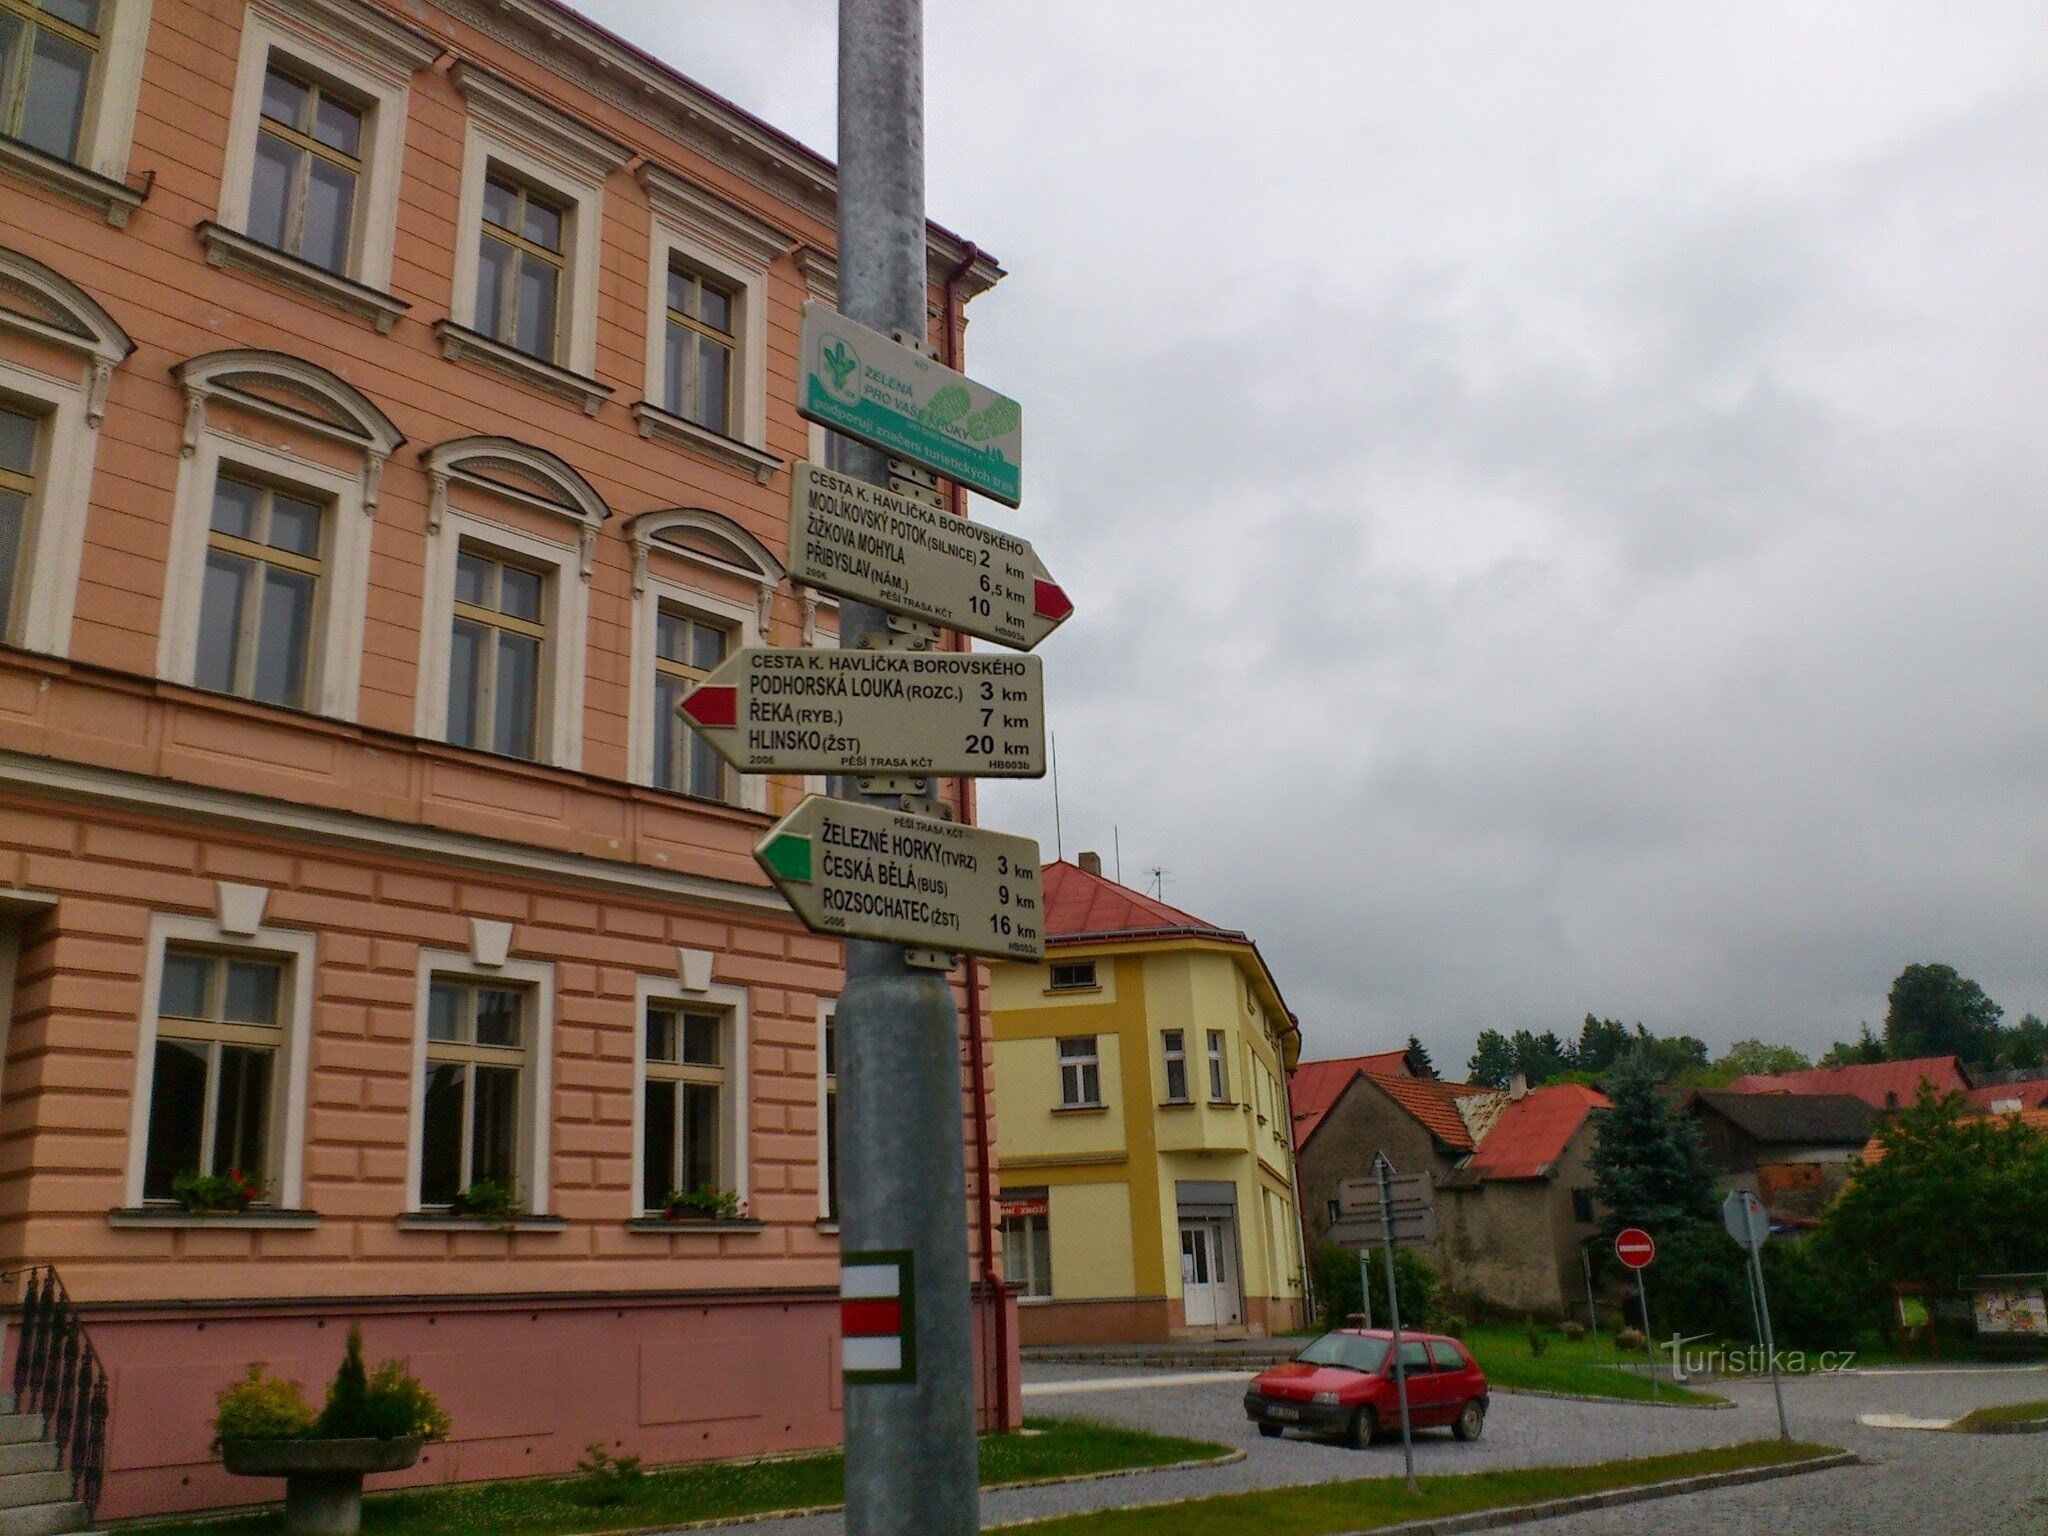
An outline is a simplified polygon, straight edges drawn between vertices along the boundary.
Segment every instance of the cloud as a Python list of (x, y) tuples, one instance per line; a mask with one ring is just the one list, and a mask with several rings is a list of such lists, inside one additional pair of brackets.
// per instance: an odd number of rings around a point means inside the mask
[[(1046, 649), (1067, 853), (1121, 839), (1126, 879), (1163, 865), (1167, 899), (1258, 936), (1317, 1055), (1383, 1047), (1418, 1032), (1450, 1068), (1482, 1027), (1571, 1027), (1588, 1010), (1726, 1041), (1753, 1034), (1814, 1050), (1882, 1015), (1884, 989), (1907, 962), (1950, 960), (2015, 1012), (2046, 1005), (2037, 952), (2048, 909), (2048, 653), (2037, 595), (2048, 542), (2048, 72), (2031, 7), (1656, 8), (1287, 6), (1250, 29), (1237, 9), (1077, 3), (929, 10), (931, 209), (1002, 256), (1014, 275), (972, 308), (972, 367), (1026, 404), (1026, 504), (986, 515), (1033, 538), (1079, 610)], [(830, 148), (831, 9), (589, 4), (587, 9), (749, 107)], [(984, 818), (1054, 841), (1051, 786), (989, 784)]]

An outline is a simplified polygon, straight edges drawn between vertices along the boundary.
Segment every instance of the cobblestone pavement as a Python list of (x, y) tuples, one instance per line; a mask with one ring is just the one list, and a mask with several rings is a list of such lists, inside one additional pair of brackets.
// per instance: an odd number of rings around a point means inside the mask
[[(1948, 1416), (1988, 1404), (2048, 1397), (2048, 1370), (1849, 1375), (1789, 1381), (1785, 1395), (1795, 1437), (1854, 1448), (1877, 1464), (1658, 1503), (1653, 1518), (1640, 1506), (1525, 1527), (1549, 1536), (1656, 1531), (1661, 1536), (1749, 1536), (2048, 1536), (2048, 1445), (2044, 1436), (1960, 1436), (1868, 1429), (1855, 1422), (1863, 1411)], [(1243, 1380), (1098, 1391), (1034, 1391), (1026, 1400), (1027, 1415), (1106, 1420), (1156, 1432), (1219, 1442), (1247, 1452), (1236, 1465), (988, 1494), (981, 1502), (985, 1526), (1074, 1511), (1171, 1501), (1256, 1488), (1400, 1473), (1399, 1437), (1363, 1453), (1294, 1437), (1264, 1441), (1242, 1413)], [(1737, 1401), (1733, 1411), (1686, 1410), (1498, 1395), (1481, 1441), (1461, 1445), (1441, 1429), (1416, 1435), (1416, 1469), (1423, 1475), (1642, 1456), (1774, 1436), (1777, 1423), (1768, 1384), (1744, 1382), (1713, 1388)], [(1185, 1376), (1186, 1372), (1031, 1364), (1025, 1369), (1026, 1386), (1059, 1388), (1077, 1383)], [(746, 1536), (839, 1536), (843, 1522), (832, 1516), (751, 1524)]]

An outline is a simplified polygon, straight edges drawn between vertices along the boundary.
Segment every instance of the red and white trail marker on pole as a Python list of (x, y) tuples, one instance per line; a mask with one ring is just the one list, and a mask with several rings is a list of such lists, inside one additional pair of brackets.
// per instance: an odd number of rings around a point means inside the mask
[(846, 1380), (873, 1383), (914, 1382), (916, 1378), (914, 1281), (910, 1254), (906, 1251), (843, 1254), (841, 1276), (842, 1370)]
[(1655, 1243), (1650, 1234), (1639, 1228), (1628, 1228), (1617, 1234), (1615, 1241), (1615, 1251), (1618, 1260), (1629, 1269), (1639, 1271), (1645, 1268), (1653, 1261), (1655, 1254)]

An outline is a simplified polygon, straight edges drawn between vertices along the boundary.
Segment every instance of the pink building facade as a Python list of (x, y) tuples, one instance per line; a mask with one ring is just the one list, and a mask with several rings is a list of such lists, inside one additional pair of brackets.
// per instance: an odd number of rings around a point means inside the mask
[[(833, 168), (810, 151), (547, 0), (0, 0), (0, 25), (28, 41), (0, 96), (0, 1268), (54, 1265), (109, 1371), (106, 1518), (274, 1498), (273, 1484), (225, 1477), (207, 1447), (213, 1393), (257, 1359), (317, 1389), (358, 1320), (371, 1356), (405, 1355), (452, 1412), (456, 1433), (399, 1482), (565, 1472), (593, 1440), (660, 1462), (828, 1445), (839, 1435), (830, 1045), (840, 946), (804, 933), (755, 868), (750, 845), (813, 784), (732, 776), (675, 722), (677, 692), (739, 644), (832, 644), (834, 607), (784, 578), (789, 465), (825, 450), (793, 406), (800, 306), (833, 296)], [(1013, 1322), (990, 1239), (980, 995), (961, 990), (984, 1423), (1018, 1421)], [(971, 243), (931, 231), (933, 344), (958, 352), (963, 304), (1002, 275)], [(192, 1212), (195, 1175), (256, 1178), (263, 1197), (246, 1211)], [(723, 1213), (665, 1220), (670, 1192), (701, 1193)]]

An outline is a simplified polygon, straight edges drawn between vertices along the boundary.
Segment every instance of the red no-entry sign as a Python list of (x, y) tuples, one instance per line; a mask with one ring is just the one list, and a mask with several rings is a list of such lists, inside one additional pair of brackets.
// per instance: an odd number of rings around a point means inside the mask
[(1617, 1234), (1615, 1241), (1615, 1253), (1621, 1263), (1632, 1270), (1640, 1270), (1651, 1264), (1655, 1254), (1655, 1244), (1650, 1234), (1640, 1228), (1628, 1228)]

